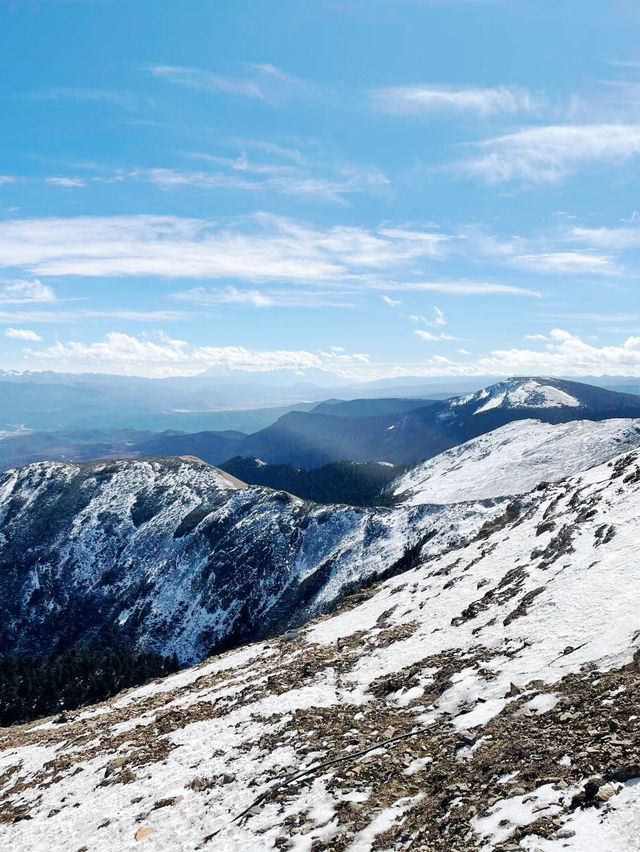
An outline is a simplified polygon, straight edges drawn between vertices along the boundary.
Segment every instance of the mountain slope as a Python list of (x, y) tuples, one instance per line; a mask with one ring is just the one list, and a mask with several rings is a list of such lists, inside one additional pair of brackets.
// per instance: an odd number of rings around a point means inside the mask
[(314, 622), (293, 643), (275, 639), (246, 647), (165, 680), (149, 684), (69, 719), (4, 730), (0, 735), (0, 841), (17, 852), (43, 847), (69, 852), (85, 847), (95, 850), (291, 849), (317, 852), (401, 849), (452, 852), (511, 850), (630, 852), (640, 841), (640, 745), (635, 728), (640, 689), (637, 612), (640, 606), (640, 564), (636, 558), (640, 523), (640, 468), (636, 454), (626, 454), (607, 464), (537, 490), (464, 547), (427, 558), (407, 572), (345, 602), (341, 612)]
[(95, 636), (116, 636), (141, 649), (194, 662), (216, 649), (269, 634), (332, 604), (349, 586), (410, 563), (422, 546), (430, 553), (457, 544), (504, 511), (505, 499), (458, 507), (415, 507), (367, 510), (338, 505), (329, 508), (304, 501), (289, 494), (258, 487), (239, 487), (236, 479), (198, 460), (183, 458), (96, 462), (84, 464), (40, 463), (0, 475), (0, 652), (43, 654), (72, 647)]
[(545, 480), (556, 480), (607, 460), (640, 444), (640, 419), (612, 419), (600, 421), (583, 420), (554, 425), (534, 420), (516, 421), (451, 449), (412, 469), (389, 486), (389, 492), (398, 499), (411, 504), (434, 503), (449, 503), (523, 493)]

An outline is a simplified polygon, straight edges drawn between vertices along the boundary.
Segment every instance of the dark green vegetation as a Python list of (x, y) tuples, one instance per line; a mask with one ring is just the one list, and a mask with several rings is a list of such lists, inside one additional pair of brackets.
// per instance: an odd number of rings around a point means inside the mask
[(74, 709), (105, 700), (124, 689), (139, 685), (150, 679), (170, 674), (178, 669), (178, 661), (175, 655), (169, 657), (123, 649), (103, 649), (95, 642), (88, 647), (45, 656), (0, 655), (0, 726), (7, 726)]
[(404, 468), (377, 462), (356, 463), (348, 461), (332, 462), (317, 468), (301, 469), (289, 464), (268, 464), (256, 459), (236, 457), (219, 465), (220, 468), (249, 484), (261, 485), (290, 492), (302, 498), (321, 503), (344, 503), (357, 506), (369, 506), (387, 504), (390, 499), (381, 493), (391, 481), (403, 472)]

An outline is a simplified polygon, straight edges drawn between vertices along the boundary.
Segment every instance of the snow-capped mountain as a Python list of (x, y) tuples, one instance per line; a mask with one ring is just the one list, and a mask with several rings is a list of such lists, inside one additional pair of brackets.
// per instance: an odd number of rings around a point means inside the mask
[(281, 630), (329, 606), (349, 589), (382, 574), (407, 567), (421, 552), (433, 553), (458, 545), (504, 511), (505, 499), (455, 507), (433, 506), (364, 510), (346, 506), (325, 507), (268, 488), (248, 487), (197, 459), (177, 458), (67, 464), (44, 461), (0, 476), (0, 652), (43, 654), (114, 630), (132, 645), (166, 654), (177, 653), (181, 661), (195, 662), (214, 650)]
[[(278, 638), (246, 646), (162, 681), (153, 682), (69, 718), (2, 730), (0, 739), (0, 845), (18, 852), (96, 850), (223, 850), (230, 852), (289, 849), (305, 852), (396, 850), (519, 852), (629, 852), (640, 847), (640, 740), (637, 735), (640, 586), (640, 464), (635, 451), (559, 482), (538, 487), (494, 519), (464, 546), (423, 556), (405, 572), (345, 601), (336, 613), (316, 620), (290, 641)], [(245, 493), (220, 486), (227, 498)]]
[(585, 403), (580, 401), (579, 395), (575, 395), (564, 390), (558, 381), (551, 379), (529, 378), (511, 378), (471, 394), (454, 399), (451, 404), (456, 408), (474, 406), (473, 414), (478, 414), (497, 408), (512, 408), (542, 409), (567, 407), (572, 408), (584, 407)]
[[(534, 420), (516, 421), (444, 452), (411, 470), (389, 486), (389, 491), (398, 499), (409, 504), (450, 503), (524, 493), (543, 481), (554, 481), (607, 460), (640, 444), (640, 419), (612, 419), (601, 421), (582, 420), (559, 424), (549, 424)], [(502, 398), (502, 392), (491, 399)]]

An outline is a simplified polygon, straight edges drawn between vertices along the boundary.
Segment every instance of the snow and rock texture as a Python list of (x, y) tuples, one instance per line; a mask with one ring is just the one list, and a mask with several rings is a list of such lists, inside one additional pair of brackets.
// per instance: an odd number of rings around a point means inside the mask
[(49, 720), (0, 732), (0, 846), (19, 852), (98, 850), (185, 850), (347, 852), (400, 849), (446, 852), (540, 850), (544, 852), (627, 852), (640, 848), (640, 745), (637, 731), (640, 696), (640, 560), (640, 466), (637, 454), (629, 453), (569, 479), (546, 485), (513, 502), (465, 546), (424, 559), (404, 573), (346, 599), (336, 614), (316, 619), (292, 641), (273, 639), (236, 650), (160, 682), (153, 682), (65, 720)]
[(554, 425), (532, 420), (511, 423), (447, 451), (408, 472), (393, 483), (388, 489), (396, 498), (410, 504), (449, 503), (525, 493), (543, 481), (554, 481), (605, 461), (640, 444), (640, 420), (626, 419), (613, 419), (602, 421), (578, 421)]
[(71, 463), (43, 462), (0, 475), (0, 652), (41, 654), (72, 646), (95, 635), (116, 635), (141, 649), (166, 654), (177, 653), (181, 662), (198, 662), (210, 652), (272, 634), (323, 610), (349, 590), (371, 578), (409, 567), (421, 554), (440, 552), (467, 540), (486, 522), (504, 512), (504, 499), (459, 506), (430, 506), (366, 510), (343, 506), (325, 507), (299, 499), (285, 492), (256, 487), (241, 487), (238, 480), (194, 458), (182, 458)]

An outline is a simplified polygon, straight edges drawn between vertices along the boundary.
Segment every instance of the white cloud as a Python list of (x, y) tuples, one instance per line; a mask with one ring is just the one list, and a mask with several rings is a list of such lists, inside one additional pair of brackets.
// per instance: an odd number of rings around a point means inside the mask
[(28, 329), (22, 329), (9, 327), (5, 331), (5, 336), (11, 339), (15, 339), (24, 341), (39, 342), (42, 338), (35, 331)]
[(539, 99), (534, 97), (525, 89), (514, 86), (502, 86), (491, 88), (420, 85), (382, 87), (376, 90), (370, 96), (374, 106), (383, 112), (402, 115), (416, 115), (435, 112), (470, 112), (483, 117), (499, 114), (515, 114), (521, 112), (530, 112), (539, 107)]
[(617, 266), (611, 257), (584, 251), (560, 251), (554, 252), (522, 255), (514, 257), (509, 264), (538, 273), (549, 273), (567, 275), (577, 274), (613, 276), (619, 276), (623, 272)]
[(310, 82), (297, 78), (270, 64), (243, 63), (246, 72), (244, 76), (225, 76), (203, 69), (191, 67), (157, 65), (149, 68), (149, 72), (154, 76), (165, 80), (170, 83), (205, 92), (239, 96), (262, 101), (274, 105), (293, 98), (318, 95), (321, 91), (320, 87)]
[(596, 346), (562, 329), (553, 329), (549, 335), (549, 340), (542, 350), (513, 348), (505, 350), (494, 350), (488, 355), (471, 362), (457, 362), (441, 356), (435, 356), (425, 361), (419, 369), (421, 374), (432, 376), (463, 375), (521, 375), (592, 376), (615, 375), (640, 376), (640, 336), (631, 336), (618, 345)]
[(85, 181), (79, 178), (57, 177), (50, 177), (45, 179), (45, 183), (51, 185), (69, 188), (82, 187), (86, 186)]
[(7, 183), (11, 183), (15, 182), (16, 178), (12, 176), (6, 175), (0, 175), (0, 186)]
[(6, 282), (0, 282), (0, 304), (52, 303), (56, 301), (55, 295), (53, 291), (49, 286), (42, 284), (38, 279), (30, 281), (18, 280)]
[(581, 125), (550, 125), (524, 129), (513, 133), (496, 137), (477, 143), (479, 156), (469, 158), (454, 165), (452, 169), (462, 175), (482, 180), (490, 184), (513, 181), (521, 181), (534, 184), (560, 181), (584, 169), (598, 165), (619, 165), (640, 154), (640, 124), (585, 124)]
[(381, 298), (388, 306), (393, 308), (401, 304), (402, 304), (402, 300), (395, 300), (382, 293)]
[(366, 354), (346, 353), (337, 348), (326, 351), (284, 350), (264, 350), (250, 349), (240, 346), (196, 346), (160, 333), (154, 337), (137, 337), (118, 332), (109, 332), (103, 340), (90, 343), (71, 341), (65, 344), (60, 342), (40, 350), (28, 350), (29, 355), (36, 360), (58, 369), (68, 369), (80, 372), (94, 370), (96, 363), (105, 371), (131, 375), (158, 376), (196, 374), (206, 369), (217, 368), (224, 370), (246, 370), (258, 373), (279, 368), (318, 368), (344, 375), (355, 375), (369, 369), (370, 359)]

